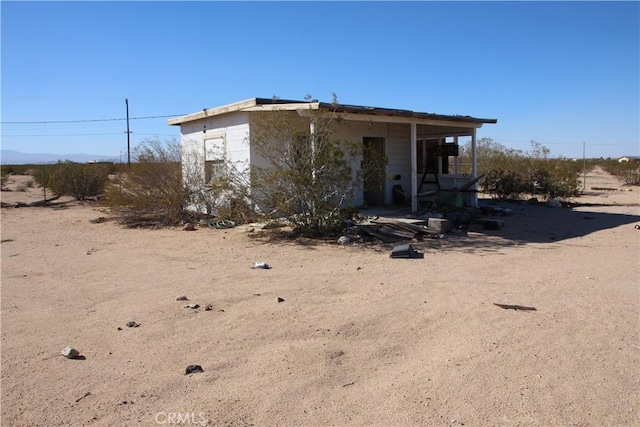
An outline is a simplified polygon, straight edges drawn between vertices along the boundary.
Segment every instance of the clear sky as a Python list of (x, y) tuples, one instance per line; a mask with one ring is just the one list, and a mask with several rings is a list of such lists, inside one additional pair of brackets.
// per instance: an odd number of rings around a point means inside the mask
[[(125, 98), (129, 99), (131, 146), (154, 136), (164, 139), (179, 137), (179, 128), (167, 126), (165, 117), (144, 120), (140, 117), (181, 115), (254, 97), (301, 99), (308, 94), (322, 101), (331, 101), (334, 92), (341, 103), (498, 119), (497, 125), (483, 125), (477, 136), (491, 138), (509, 147), (528, 150), (532, 139), (550, 148), (552, 156), (581, 157), (585, 142), (587, 157), (615, 157), (640, 154), (640, 2), (352, 2), (1, 2), (1, 96), (2, 148), (31, 153), (127, 155)], [(14, 123), (10, 122), (83, 121), (68, 123)]]

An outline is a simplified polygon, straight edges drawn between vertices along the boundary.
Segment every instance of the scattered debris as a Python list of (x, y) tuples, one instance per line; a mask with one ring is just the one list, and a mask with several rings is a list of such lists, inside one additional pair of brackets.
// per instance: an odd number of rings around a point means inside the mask
[(416, 251), (411, 244), (406, 244), (404, 245), (395, 246), (392, 250), (390, 257), (393, 258), (424, 258), (424, 254)]
[(342, 385), (342, 387), (347, 387), (355, 384), (355, 382), (352, 382)]
[(181, 297), (177, 297), (176, 300), (177, 301), (188, 301), (188, 300), (187, 296), (179, 296)]
[(264, 262), (254, 262), (251, 267), (253, 269), (269, 269), (271, 268), (268, 263)]
[(209, 227), (219, 229), (226, 229), (235, 227), (235, 222), (227, 220), (223, 220), (225, 221), (212, 221), (209, 223)]
[(208, 304), (205, 307), (205, 311), (211, 311), (213, 309), (212, 305)]
[(75, 403), (77, 403), (86, 397), (90, 396), (93, 393), (89, 392), (86, 392), (84, 395), (79, 398), (75, 400)]
[(70, 346), (66, 346), (62, 351), (61, 354), (65, 357), (69, 359), (75, 359), (79, 357), (80, 355), (79, 351), (75, 349)]
[[(52, 202), (60, 198), (62, 196), (55, 196), (55, 197), (48, 199), (41, 200), (28, 203), (20, 202), (16, 202), (12, 204), (3, 202), (1, 203), (1, 207), (6, 208), (13, 207), (11, 208), (30, 207), (48, 206)], [(61, 204), (67, 203), (66, 201)]]
[(126, 326), (132, 328), (136, 328), (140, 326), (142, 326), (138, 323), (133, 321), (130, 321), (126, 323)]
[(452, 228), (452, 224), (449, 220), (445, 219), (435, 218), (428, 218), (428, 229), (440, 234), (449, 232)]
[(538, 310), (534, 307), (530, 307), (517, 305), (511, 305), (495, 303), (493, 304), (504, 309), (509, 309), (527, 311), (536, 311)]
[(188, 222), (183, 226), (183, 230), (186, 231), (194, 231), (195, 229), (195, 225), (193, 223), (189, 222)]
[(617, 188), (603, 187), (591, 187), (591, 190), (598, 191), (618, 191), (618, 189)]
[(200, 307), (200, 305), (198, 304), (189, 304), (185, 306), (185, 308), (196, 309)]
[(204, 372), (203, 368), (199, 365), (190, 365), (186, 368), (185, 373), (185, 375), (187, 375), (195, 373), (200, 373)]
[(285, 300), (283, 298), (279, 297), (277, 299), (278, 303), (284, 302)]
[(103, 223), (107, 221), (108, 219), (105, 217), (98, 217), (98, 218), (91, 220), (88, 221), (91, 223)]

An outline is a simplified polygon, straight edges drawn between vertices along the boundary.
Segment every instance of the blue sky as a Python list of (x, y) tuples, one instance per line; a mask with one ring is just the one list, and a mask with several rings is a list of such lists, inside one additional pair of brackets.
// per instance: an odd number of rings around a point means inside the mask
[(304, 98), (307, 93), (322, 101), (330, 101), (334, 92), (341, 103), (405, 109), (442, 114), (459, 114), (498, 119), (498, 125), (484, 125), (477, 136), (491, 138), (509, 147), (528, 150), (532, 139), (550, 148), (552, 156), (581, 157), (585, 142), (587, 157), (640, 155), (640, 2), (13, 2), (1, 1), (1, 94), (2, 148), (32, 153), (127, 155), (126, 120), (61, 123), (13, 123), (9, 122), (68, 121), (125, 118), (125, 97), (129, 100), (132, 146), (147, 138), (178, 138), (180, 128), (167, 126), (165, 118), (143, 119), (139, 117), (181, 115), (254, 97)]

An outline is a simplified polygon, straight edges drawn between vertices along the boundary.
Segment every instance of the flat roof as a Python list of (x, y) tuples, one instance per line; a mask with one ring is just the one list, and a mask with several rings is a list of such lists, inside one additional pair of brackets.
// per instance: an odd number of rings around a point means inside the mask
[(474, 125), (479, 128), (483, 124), (496, 124), (498, 119), (489, 119), (458, 115), (447, 115), (407, 110), (322, 102), (315, 100), (308, 101), (290, 100), (275, 98), (253, 98), (246, 100), (185, 115), (169, 119), (168, 125), (177, 125), (219, 115), (242, 111), (272, 111), (281, 110), (298, 111), (324, 109), (346, 114), (352, 119), (360, 116), (374, 117), (379, 121), (384, 121), (384, 117), (401, 119), (405, 122), (420, 122), (424, 121), (435, 122), (439, 121), (452, 123)]

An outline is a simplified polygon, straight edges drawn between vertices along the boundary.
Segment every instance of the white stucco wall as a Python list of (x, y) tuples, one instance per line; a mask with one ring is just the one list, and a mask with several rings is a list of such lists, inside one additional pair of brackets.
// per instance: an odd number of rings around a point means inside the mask
[(201, 175), (201, 179), (204, 179), (205, 140), (221, 138), (224, 142), (222, 155), (228, 163), (228, 167), (235, 167), (239, 170), (243, 170), (248, 166), (251, 159), (249, 146), (247, 142), (249, 134), (249, 113), (239, 112), (222, 116), (218, 116), (187, 123), (181, 125), (181, 140), (183, 164), (192, 166), (185, 170), (196, 175)]

